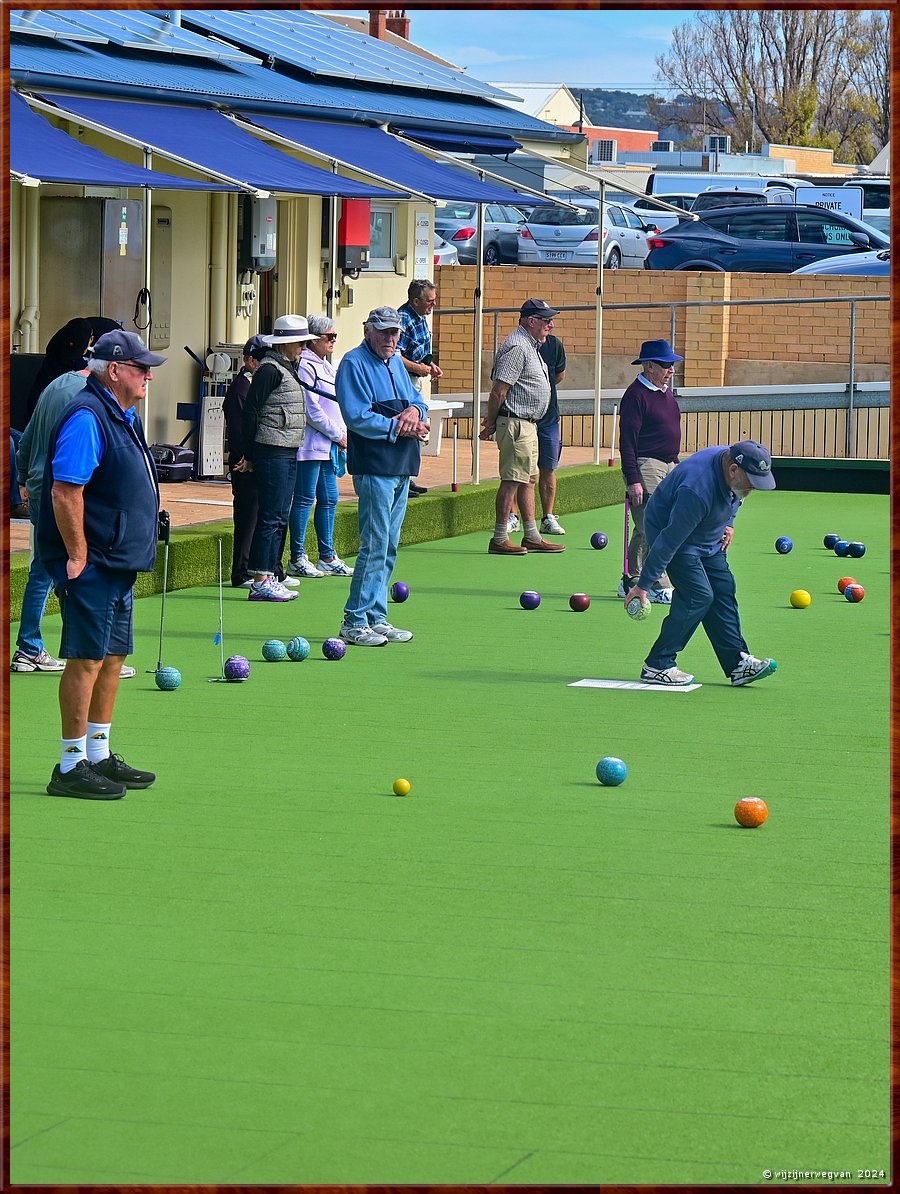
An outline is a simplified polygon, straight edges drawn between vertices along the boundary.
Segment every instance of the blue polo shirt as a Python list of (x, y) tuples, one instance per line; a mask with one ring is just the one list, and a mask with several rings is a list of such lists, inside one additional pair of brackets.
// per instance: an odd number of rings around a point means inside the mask
[(716, 445), (699, 451), (682, 462), (660, 482), (646, 506), (644, 528), (650, 546), (637, 585), (646, 591), (660, 577), (677, 554), (688, 554), (702, 557), (711, 556), (722, 549), (722, 537), (726, 527), (732, 525), (741, 503), (726, 484), (722, 470), (722, 458), (729, 448)]
[[(87, 484), (100, 462), (106, 447), (105, 440), (99, 421), (91, 410), (85, 408), (77, 411), (66, 421), (59, 435), (53, 461), (54, 479), (79, 485)], [(133, 407), (123, 412), (125, 418), (133, 426), (137, 408)]]

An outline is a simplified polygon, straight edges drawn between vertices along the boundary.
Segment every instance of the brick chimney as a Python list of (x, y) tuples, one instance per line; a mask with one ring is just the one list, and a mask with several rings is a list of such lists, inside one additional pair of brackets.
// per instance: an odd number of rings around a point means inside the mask
[(387, 30), (404, 39), (409, 41), (410, 21), (405, 10), (388, 10), (386, 24)]
[(381, 40), (385, 40), (385, 34), (387, 26), (387, 14), (384, 9), (369, 9), (369, 25), (368, 32), (370, 36)]

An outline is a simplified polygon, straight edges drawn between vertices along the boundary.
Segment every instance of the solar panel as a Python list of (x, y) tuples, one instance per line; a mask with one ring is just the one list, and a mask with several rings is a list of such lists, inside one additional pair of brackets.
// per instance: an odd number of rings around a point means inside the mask
[[(46, 30), (37, 28), (35, 21), (24, 19), (28, 14), (21, 12), (11, 14), (11, 31), (37, 33), (77, 41), (104, 41), (130, 49), (240, 62), (258, 62), (260, 57), (198, 34), (158, 15), (135, 10), (96, 10), (66, 10), (64, 14), (40, 14), (40, 20), (47, 25)], [(21, 18), (16, 24), (12, 22), (13, 15)]]
[(69, 20), (62, 14), (43, 12), (36, 10), (16, 10), (10, 12), (10, 33), (24, 34), (75, 41), (97, 43), (105, 43), (109, 40), (103, 35), (84, 28)]
[(296, 10), (286, 13), (268, 10), (234, 11), (186, 10), (181, 14), (185, 24), (239, 43), (277, 61), (287, 63), (313, 75), (420, 89), (431, 89), (453, 94), (486, 97), (504, 94), (495, 88), (456, 71), (431, 62), (413, 53), (336, 24), (313, 13)]

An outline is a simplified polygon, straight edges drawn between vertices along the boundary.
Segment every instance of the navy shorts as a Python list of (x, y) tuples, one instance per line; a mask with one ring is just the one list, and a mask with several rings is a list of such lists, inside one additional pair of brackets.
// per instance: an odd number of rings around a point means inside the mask
[(62, 630), (59, 654), (62, 658), (103, 660), (108, 655), (129, 655), (133, 649), (133, 588), (137, 572), (108, 569), (90, 562), (76, 580), (67, 579), (64, 562), (55, 562), (48, 570), (52, 576), (62, 615)]
[(555, 470), (560, 460), (562, 447), (561, 443), (560, 422), (557, 420), (545, 425), (538, 423), (538, 469), (543, 470)]

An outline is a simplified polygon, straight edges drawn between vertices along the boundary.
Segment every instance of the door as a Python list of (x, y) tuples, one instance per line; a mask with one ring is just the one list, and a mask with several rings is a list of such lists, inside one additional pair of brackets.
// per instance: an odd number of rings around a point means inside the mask
[(711, 237), (704, 245), (709, 259), (727, 270), (742, 270), (752, 272), (791, 272), (793, 268), (793, 242), (795, 238), (795, 218), (792, 210), (766, 207), (729, 215), (715, 215), (705, 218), (700, 225), (705, 224), (727, 235), (721, 240)]
[(629, 230), (632, 234), (632, 239), (629, 244), (630, 251), (632, 255), (631, 259), (623, 261), (623, 265), (629, 268), (642, 269), (648, 250), (647, 238), (641, 218), (627, 208), (622, 208)]
[(853, 242), (850, 237), (850, 229), (839, 221), (835, 215), (824, 212), (798, 211), (796, 215), (798, 227), (798, 237), (793, 246), (794, 268), (822, 258), (865, 251), (864, 247)]

